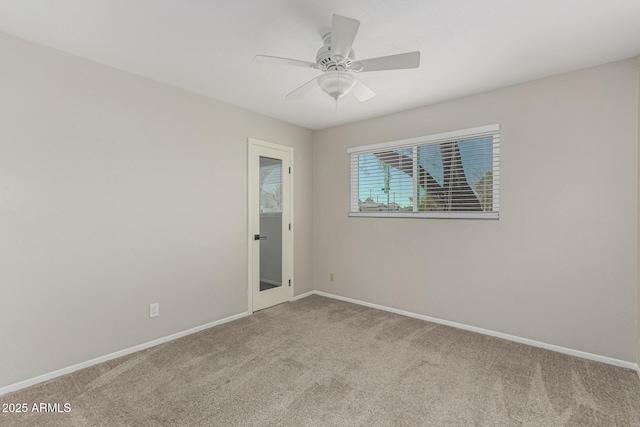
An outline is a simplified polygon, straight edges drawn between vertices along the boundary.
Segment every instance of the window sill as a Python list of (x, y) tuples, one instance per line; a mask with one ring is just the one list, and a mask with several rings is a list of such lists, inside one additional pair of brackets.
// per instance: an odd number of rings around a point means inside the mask
[(348, 217), (365, 217), (388, 218), (424, 218), (447, 219), (486, 219), (499, 220), (499, 212), (349, 212)]

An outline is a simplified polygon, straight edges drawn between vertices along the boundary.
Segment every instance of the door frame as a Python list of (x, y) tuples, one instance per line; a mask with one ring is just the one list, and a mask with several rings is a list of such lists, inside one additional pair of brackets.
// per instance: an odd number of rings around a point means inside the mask
[[(294, 276), (294, 206), (294, 151), (293, 147), (285, 146), (248, 137), (247, 140), (247, 210), (247, 235), (246, 237), (247, 245), (248, 297), (248, 314), (253, 314), (253, 284), (254, 280), (253, 267), (254, 258), (253, 253), (253, 230), (252, 215), (253, 211), (256, 207), (252, 197), (253, 193), (252, 185), (256, 177), (252, 167), (252, 160), (255, 153), (254, 147), (259, 147), (277, 150), (286, 153), (289, 158), (289, 166), (292, 170), (289, 174), (289, 221), (291, 225), (291, 230), (285, 234), (287, 242), (289, 248), (288, 255), (289, 262), (287, 263), (289, 267), (287, 272), (283, 271), (283, 286), (289, 286), (289, 301), (293, 301), (295, 283)], [(285, 277), (291, 277), (291, 287), (285, 282)], [(285, 238), (283, 238), (283, 249), (284, 247)]]

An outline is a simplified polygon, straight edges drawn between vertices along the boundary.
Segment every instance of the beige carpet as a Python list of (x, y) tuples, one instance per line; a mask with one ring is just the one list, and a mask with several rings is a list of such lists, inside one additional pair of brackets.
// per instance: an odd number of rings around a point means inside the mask
[(0, 414), (0, 426), (437, 426), (640, 426), (640, 382), (635, 372), (532, 347), (317, 296), (277, 306), (245, 318), (1, 397), (0, 403), (70, 403), (70, 413)]

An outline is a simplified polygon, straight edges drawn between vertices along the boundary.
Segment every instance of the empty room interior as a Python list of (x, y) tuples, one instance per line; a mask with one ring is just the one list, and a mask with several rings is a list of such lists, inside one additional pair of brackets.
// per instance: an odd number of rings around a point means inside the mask
[(636, 0), (444, 1), (170, 1), (0, 0), (0, 325), (0, 425), (387, 426), (640, 426), (640, 298), (639, 285), (640, 3)]

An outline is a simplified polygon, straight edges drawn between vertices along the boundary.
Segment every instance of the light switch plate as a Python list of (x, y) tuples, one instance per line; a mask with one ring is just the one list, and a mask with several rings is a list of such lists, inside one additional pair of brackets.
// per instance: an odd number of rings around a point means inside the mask
[(152, 303), (151, 305), (150, 303), (149, 314), (150, 318), (159, 316), (159, 303)]

